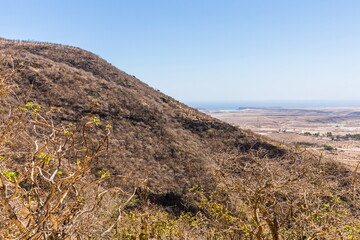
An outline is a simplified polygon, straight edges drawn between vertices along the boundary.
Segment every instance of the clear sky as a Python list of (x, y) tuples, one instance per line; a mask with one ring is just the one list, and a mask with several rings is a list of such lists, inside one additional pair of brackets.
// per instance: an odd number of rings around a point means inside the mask
[(126, 0), (18, 0), (14, 1), (1, 1), (0, 28), (0, 36), (9, 39), (34, 40), (66, 44), (76, 46), (94, 52), (125, 72), (135, 76), (153, 87), (183, 102), (206, 101), (270, 101), (293, 100), (360, 100), (360, 1), (356, 0)]

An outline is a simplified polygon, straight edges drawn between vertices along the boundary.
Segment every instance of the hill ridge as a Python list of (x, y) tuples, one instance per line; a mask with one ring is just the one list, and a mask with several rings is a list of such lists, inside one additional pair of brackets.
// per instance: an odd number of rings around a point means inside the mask
[(213, 153), (234, 149), (246, 151), (252, 148), (266, 148), (277, 154), (285, 151), (273, 146), (252, 133), (246, 132), (189, 107), (162, 93), (150, 87), (146, 84), (118, 69), (96, 55), (76, 47), (28, 42), (17, 42), (0, 39), (0, 54), (10, 54), (16, 63), (24, 62), (24, 67), (12, 78), (20, 86), (14, 91), (18, 98), (25, 95), (26, 90), (33, 86), (29, 99), (40, 104), (45, 108), (55, 107), (63, 109), (60, 116), (55, 116), (55, 121), (65, 123), (74, 121), (90, 111), (92, 105), (95, 101), (101, 105), (93, 112), (114, 127), (111, 142), (114, 146), (125, 148), (123, 152), (114, 154), (104, 166), (97, 166), (112, 169), (117, 173), (131, 173), (138, 177), (144, 177), (143, 172), (149, 172), (149, 188), (155, 194), (163, 194), (172, 193), (181, 195), (186, 194), (186, 190), (194, 185), (200, 184), (211, 189), (215, 187), (212, 180)]

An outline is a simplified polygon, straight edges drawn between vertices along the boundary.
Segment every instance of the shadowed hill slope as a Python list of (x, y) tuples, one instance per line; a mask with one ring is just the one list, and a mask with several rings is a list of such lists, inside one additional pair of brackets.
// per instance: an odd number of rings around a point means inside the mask
[(16, 103), (24, 100), (27, 91), (32, 85), (32, 90), (26, 101), (36, 102), (48, 110), (52, 107), (61, 108), (61, 114), (54, 115), (54, 120), (63, 123), (75, 122), (91, 111), (91, 106), (95, 103), (99, 104), (94, 113), (102, 122), (112, 125), (111, 146), (122, 150), (109, 154), (107, 160), (94, 168), (107, 168), (114, 174), (129, 174), (135, 178), (148, 178), (147, 182), (151, 193), (162, 201), (166, 202), (166, 196), (176, 196), (180, 197), (185, 194), (187, 189), (195, 185), (201, 185), (208, 189), (213, 189), (214, 155), (229, 151), (245, 152), (251, 149), (266, 149), (269, 155), (282, 155), (285, 151), (275, 147), (251, 133), (236, 128), (193, 109), (151, 88), (136, 78), (121, 71), (92, 53), (77, 48), (51, 44), (13, 41), (2, 39), (0, 43), (0, 55), (11, 55), (16, 63), (24, 62), (23, 68), (12, 78), (20, 86), (15, 90), (16, 96), (9, 102)]

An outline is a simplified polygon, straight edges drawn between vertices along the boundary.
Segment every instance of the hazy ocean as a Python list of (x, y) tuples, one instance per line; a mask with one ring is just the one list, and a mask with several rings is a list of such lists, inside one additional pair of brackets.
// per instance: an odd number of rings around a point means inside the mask
[(236, 111), (240, 109), (249, 108), (275, 107), (284, 108), (301, 108), (324, 107), (360, 107), (360, 100), (352, 101), (337, 101), (331, 100), (333, 101), (254, 101), (232, 102), (186, 102), (187, 105), (194, 108), (202, 110), (215, 111)]

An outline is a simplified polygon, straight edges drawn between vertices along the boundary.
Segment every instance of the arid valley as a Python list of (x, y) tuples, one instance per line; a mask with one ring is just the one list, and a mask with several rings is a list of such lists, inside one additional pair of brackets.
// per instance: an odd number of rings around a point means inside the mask
[(249, 129), (259, 134), (281, 143), (305, 148), (312, 151), (316, 151), (321, 155), (325, 157), (329, 157), (338, 161), (342, 162), (354, 170), (360, 160), (360, 139), (358, 138), (360, 133), (360, 107), (337, 108), (244, 108), (237, 111), (227, 112), (229, 111), (207, 111), (207, 113), (214, 117), (244, 129)]

